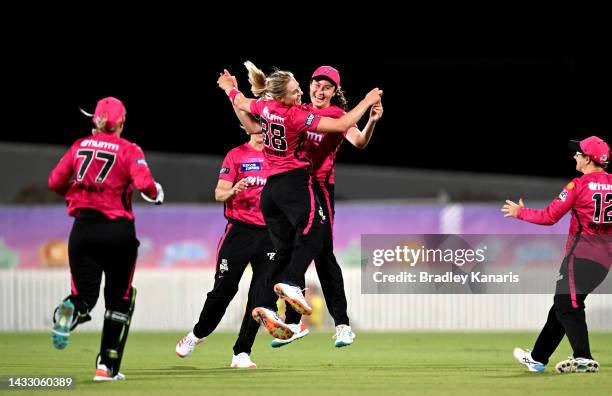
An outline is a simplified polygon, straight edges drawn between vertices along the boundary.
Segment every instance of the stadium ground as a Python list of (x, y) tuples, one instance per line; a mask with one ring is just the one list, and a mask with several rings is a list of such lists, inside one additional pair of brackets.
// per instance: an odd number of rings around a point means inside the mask
[[(47, 333), (0, 333), (0, 376), (73, 376), (77, 384), (70, 394), (145, 395), (274, 395), (279, 396), (351, 394), (355, 395), (417, 394), (488, 395), (587, 395), (612, 394), (612, 333), (592, 333), (591, 342), (594, 355), (603, 366), (598, 374), (555, 374), (551, 363), (544, 374), (529, 373), (512, 358), (512, 348), (516, 346), (530, 347), (535, 339), (536, 333), (371, 333), (359, 332), (355, 344), (347, 348), (335, 349), (329, 332), (315, 332), (296, 344), (275, 350), (268, 346), (271, 337), (260, 331), (252, 358), (260, 366), (256, 369), (238, 370), (229, 368), (234, 335), (226, 333), (214, 334), (198, 347), (191, 357), (182, 360), (176, 357), (173, 347), (183, 333), (158, 333), (136, 332), (130, 335), (122, 370), (127, 377), (127, 381), (114, 383), (93, 383), (94, 360), (99, 344), (99, 333), (76, 333), (71, 338), (69, 347), (63, 351), (53, 350)], [(565, 339), (550, 362), (566, 358), (570, 353), (570, 347)], [(40, 394), (41, 390), (4, 391), (0, 393), (17, 395)]]

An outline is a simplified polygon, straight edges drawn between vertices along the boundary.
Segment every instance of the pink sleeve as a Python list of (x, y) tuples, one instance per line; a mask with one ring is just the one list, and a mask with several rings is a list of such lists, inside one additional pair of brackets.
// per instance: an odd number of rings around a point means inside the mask
[(222, 167), (219, 173), (219, 179), (227, 181), (234, 183), (235, 179), (236, 181), (237, 172), (232, 150), (226, 156), (223, 162)]
[(262, 99), (259, 99), (255, 100), (251, 100), (250, 105), (250, 110), (251, 114), (258, 115), (260, 115), (262, 110), (263, 101)]
[(567, 185), (565, 187), (558, 197), (549, 204), (546, 208), (541, 210), (528, 208), (520, 208), (517, 215), (517, 218), (531, 223), (543, 225), (552, 225), (556, 223), (572, 208), (577, 196), (576, 188), (577, 190), (577, 179), (575, 179)]
[(151, 173), (142, 150), (138, 145), (134, 144), (128, 149), (128, 168), (134, 187), (144, 193), (149, 197), (153, 199), (157, 199), (157, 191), (154, 180)]
[(300, 107), (294, 107), (291, 112), (289, 117), (290, 123), (291, 128), (297, 131), (308, 130), (315, 131), (321, 119), (321, 117), (315, 114)]
[(48, 178), (48, 187), (52, 190), (63, 196), (67, 193), (70, 186), (70, 179), (73, 174), (73, 145), (64, 155), (51, 172)]

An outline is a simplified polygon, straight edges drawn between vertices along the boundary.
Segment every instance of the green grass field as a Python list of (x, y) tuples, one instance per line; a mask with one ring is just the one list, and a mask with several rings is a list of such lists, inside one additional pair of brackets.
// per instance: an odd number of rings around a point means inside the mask
[[(174, 352), (175, 343), (184, 334), (135, 332), (130, 335), (122, 370), (127, 377), (125, 382), (93, 383), (94, 361), (99, 345), (99, 334), (75, 332), (71, 337), (70, 344), (63, 352), (52, 348), (49, 335), (38, 333), (0, 333), (0, 376), (74, 376), (76, 381), (75, 389), (62, 391), (74, 394), (139, 395), (252, 395), (269, 394), (293, 396), (300, 395), (331, 395), (442, 394), (465, 395), (485, 394), (504, 395), (612, 395), (612, 333), (591, 333), (592, 352), (603, 368), (596, 374), (571, 374), (561, 375), (554, 373), (554, 363), (570, 355), (570, 345), (564, 340), (544, 374), (529, 373), (512, 358), (512, 349), (516, 346), (530, 347), (535, 339), (536, 333), (359, 333), (353, 346), (335, 349), (329, 332), (315, 333), (292, 345), (277, 349), (269, 348), (270, 336), (260, 331), (252, 357), (258, 365), (257, 369), (238, 370), (229, 368), (235, 335), (226, 333), (213, 334), (187, 359), (178, 359)], [(5, 394), (39, 394), (41, 390), (0, 391)]]

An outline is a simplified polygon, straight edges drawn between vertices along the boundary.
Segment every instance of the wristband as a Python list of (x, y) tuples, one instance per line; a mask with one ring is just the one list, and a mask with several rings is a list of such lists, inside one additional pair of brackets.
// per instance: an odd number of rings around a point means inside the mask
[(229, 99), (232, 104), (234, 104), (235, 98), (238, 94), (241, 94), (241, 91), (236, 88), (233, 88), (228, 95)]

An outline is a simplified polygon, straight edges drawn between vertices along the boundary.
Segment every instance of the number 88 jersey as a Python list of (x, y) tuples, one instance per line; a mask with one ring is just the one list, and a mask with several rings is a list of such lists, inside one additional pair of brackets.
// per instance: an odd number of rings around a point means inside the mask
[(267, 99), (251, 101), (251, 113), (259, 116), (264, 136), (264, 147), (263, 151), (266, 164), (266, 177), (295, 169), (303, 168), (309, 171), (311, 166), (311, 161), (308, 157), (305, 145), (307, 130), (315, 130), (321, 118), (311, 112), (304, 106), (287, 106), (275, 100)]

